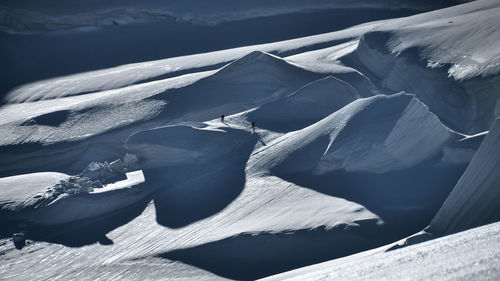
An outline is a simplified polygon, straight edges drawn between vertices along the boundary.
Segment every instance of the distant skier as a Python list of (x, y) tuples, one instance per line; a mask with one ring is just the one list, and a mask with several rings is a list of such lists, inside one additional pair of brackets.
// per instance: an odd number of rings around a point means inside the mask
[(255, 132), (255, 123), (256, 122), (252, 121), (251, 126), (253, 131)]
[(225, 116), (223, 113), (221, 116), (221, 122), (224, 123), (224, 120)]

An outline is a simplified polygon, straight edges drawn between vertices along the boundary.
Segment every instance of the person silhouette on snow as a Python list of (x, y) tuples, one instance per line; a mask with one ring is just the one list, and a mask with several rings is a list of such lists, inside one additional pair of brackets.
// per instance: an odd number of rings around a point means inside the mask
[(256, 122), (252, 121), (251, 126), (253, 131), (255, 132), (255, 123)]
[(221, 122), (224, 123), (224, 120), (225, 116), (223, 113), (221, 116)]

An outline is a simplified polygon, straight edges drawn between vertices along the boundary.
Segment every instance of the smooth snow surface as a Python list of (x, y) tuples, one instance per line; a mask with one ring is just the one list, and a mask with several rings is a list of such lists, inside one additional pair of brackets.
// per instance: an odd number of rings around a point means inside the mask
[[(500, 71), (499, 1), (482, 0), (406, 17), (369, 22), (336, 31), (329, 29), (298, 38), (280, 37), (265, 43), (244, 30), (260, 21), (274, 23), (341, 8), (359, 12), (359, 24), (369, 12), (412, 10), (425, 11), (450, 4), (431, 1), (266, 1), (172, 1), (167, 4), (154, 1), (90, 1), (84, 5), (73, 1), (54, 6), (26, 0), (6, 3), (0, 14), (14, 15), (18, 21), (0, 22), (10, 33), (1, 34), (0, 52), (15, 47), (19, 39), (48, 40), (53, 47), (66, 40), (71, 48), (78, 41), (126, 57), (128, 61), (91, 70), (85, 63), (100, 62), (109, 56), (86, 56), (54, 63), (55, 72), (43, 72), (49, 79), (27, 83), (1, 94), (5, 102), (0, 108), (0, 278), (16, 280), (34, 279), (139, 280), (149, 279), (200, 280), (225, 279), (252, 280), (328, 261), (273, 277), (304, 279), (498, 279), (498, 223), (417, 245), (384, 253), (393, 243), (409, 236), (413, 242), (499, 221)], [(201, 28), (219, 30), (226, 39), (244, 35), (250, 37), (246, 44), (224, 45), (221, 37), (211, 37), (198, 49), (188, 44), (176, 55), (142, 59), (148, 48), (136, 48), (136, 35), (147, 29), (161, 41), (144, 41), (150, 48), (165, 49), (187, 38), (192, 34), (162, 36), (163, 24), (176, 22), (203, 39)], [(37, 60), (27, 55), (22, 65), (35, 74), (17, 77), (18, 69), (6, 74), (8, 84), (37, 76)], [(127, 43), (113, 50), (100, 39), (117, 35)], [(51, 58), (58, 48), (46, 50), (41, 46), (39, 51)], [(60, 76), (69, 69), (78, 70), (73, 75)], [(89, 41), (67, 40), (86, 37)], [(430, 225), (427, 233), (418, 232)]]
[(2, 210), (9, 210), (14, 211), (18, 209), (35, 206), (41, 201), (44, 201), (49, 189), (61, 181), (66, 179), (70, 176), (60, 173), (44, 172), (46, 173), (38, 173), (8, 177), (4, 178), (0, 178), (0, 183), (1, 197), (0, 202)]
[(496, 280), (500, 274), (499, 260), (500, 256), (500, 223), (496, 223), (470, 230), (390, 252), (385, 252), (378, 250), (362, 253), (296, 270), (267, 278), (263, 280), (472, 280)]

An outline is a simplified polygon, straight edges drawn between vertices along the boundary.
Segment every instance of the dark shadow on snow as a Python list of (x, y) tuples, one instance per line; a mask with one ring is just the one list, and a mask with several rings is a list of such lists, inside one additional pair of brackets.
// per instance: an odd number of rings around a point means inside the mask
[(253, 280), (297, 268), (337, 258), (375, 247), (383, 245), (392, 238), (384, 234), (376, 224), (375, 219), (359, 222), (360, 226), (350, 226), (342, 225), (332, 229), (321, 227), (314, 229), (306, 229), (288, 233), (262, 233), (256, 234), (246, 233), (191, 248), (176, 250), (165, 253), (158, 256), (171, 260), (177, 260), (206, 270), (227, 278), (241, 280)]
[(56, 111), (41, 115), (40, 115), (29, 120), (23, 123), (22, 125), (27, 126), (36, 124), (37, 125), (43, 125), (56, 127), (60, 125), (66, 121), (68, 119), (70, 112), (69, 110), (58, 110), (60, 111)]
[(285, 165), (275, 170), (275, 174), (286, 180), (328, 195), (338, 197), (361, 204), (381, 218), (390, 227), (399, 232), (399, 236), (403, 237), (414, 233), (424, 228), (430, 221), (451, 191), (465, 170), (466, 165), (451, 165), (437, 164), (435, 159), (409, 169), (380, 174), (376, 174), (365, 172), (347, 172), (343, 170), (339, 170), (320, 175), (316, 175), (308, 171), (302, 171), (288, 172)]
[[(146, 179), (159, 185), (159, 190), (154, 197), (157, 219), (158, 224), (174, 228), (182, 227), (215, 214), (220, 211), (233, 201), (243, 190), (245, 183), (245, 171), (246, 163), (258, 139), (257, 134), (251, 135), (243, 132), (237, 136), (228, 135), (225, 145), (233, 148), (225, 153), (218, 153), (221, 149), (214, 149), (212, 154), (192, 165), (175, 167), (159, 168), (144, 171)], [(206, 145), (213, 145), (209, 139)]]
[(46, 242), (65, 245), (71, 247), (79, 247), (96, 243), (104, 245), (110, 245), (114, 242), (105, 236), (107, 233), (131, 221), (142, 213), (147, 205), (151, 200), (150, 196), (131, 205), (100, 216), (52, 226), (32, 224), (28, 223), (12, 222), (5, 221), (1, 222), (2, 228), (0, 232), (1, 237), (11, 237), (13, 233), (22, 231), (26, 233), (26, 238), (29, 240)]

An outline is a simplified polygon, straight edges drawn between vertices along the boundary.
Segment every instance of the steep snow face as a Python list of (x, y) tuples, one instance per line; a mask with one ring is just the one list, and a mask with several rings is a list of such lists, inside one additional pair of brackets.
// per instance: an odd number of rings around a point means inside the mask
[(367, 97), (373, 95), (382, 93), (364, 74), (355, 69), (342, 64), (339, 59), (346, 55), (355, 51), (358, 45), (358, 40), (354, 40), (348, 42), (317, 50), (303, 52), (298, 54), (286, 57), (286, 60), (299, 65), (308, 70), (320, 73), (334, 74), (338, 78), (348, 83), (357, 90), (362, 97)]
[(270, 153), (257, 161), (256, 165), (275, 165), (285, 162), (299, 162), (293, 169), (314, 171), (319, 174), (342, 168), (347, 171), (364, 171), (374, 173), (381, 173), (408, 168), (439, 154), (445, 142), (450, 138), (451, 134), (440, 122), (438, 118), (428, 111), (427, 107), (411, 95), (403, 94), (396, 94), (391, 96), (380, 95), (355, 101), (320, 121), (304, 129), (290, 133), (276, 140), (269, 148), (265, 147), (261, 150), (286, 151), (287, 157), (277, 157)]
[[(125, 143), (127, 149), (140, 157), (140, 164), (142, 168), (147, 169), (161, 167), (184, 166), (216, 161), (216, 159), (221, 157), (241, 145), (248, 145), (250, 150), (256, 144), (256, 136), (252, 136), (249, 132), (242, 130), (234, 129), (230, 127), (217, 129), (205, 128), (199, 128), (187, 126), (167, 126), (138, 132), (129, 136)], [(205, 141), (209, 139), (209, 144)]]
[(269, 129), (273, 131), (290, 131), (300, 129), (312, 124), (320, 120), (360, 97), (357, 91), (349, 84), (339, 79), (329, 76), (306, 85), (297, 91), (280, 100), (266, 104), (251, 112), (247, 115), (249, 120), (259, 120), (259, 127)]
[[(368, 106), (361, 112), (345, 121), (345, 126), (335, 137), (331, 136), (329, 146), (323, 155), (322, 159), (317, 168), (319, 173), (338, 168), (342, 168), (348, 171), (366, 171), (380, 173), (400, 169), (412, 167), (433, 156), (440, 153), (443, 145), (450, 136), (449, 131), (441, 124), (436, 116), (429, 112), (427, 107), (418, 100), (409, 96), (400, 95), (381, 103), (376, 101)], [(377, 126), (373, 124), (373, 120), (379, 120)], [(394, 113), (397, 119), (391, 118)], [(384, 111), (386, 105), (388, 110)], [(360, 130), (365, 132), (359, 134)]]
[[(395, 30), (396, 34), (391, 40), (389, 44), (392, 51), (400, 53), (407, 49), (415, 47), (419, 48), (423, 57), (428, 60), (430, 66), (449, 65), (448, 74), (455, 79), (467, 79), (479, 76), (483, 77), (499, 73), (500, 67), (499, 46), (500, 31), (498, 28), (500, 21), (498, 17), (500, 7), (497, 1), (484, 0), (453, 8), (429, 13), (421, 16), (422, 19), (427, 18), (426, 22), (421, 22), (416, 26), (403, 28)], [(462, 12), (458, 17), (452, 12), (446, 15), (447, 10), (453, 10)], [(463, 10), (468, 10), (465, 14)]]
[(474, 78), (473, 80), (459, 81), (449, 78), (444, 68), (437, 68), (431, 69), (421, 58), (416, 48), (403, 49), (399, 55), (386, 46), (393, 40), (399, 38), (397, 33), (373, 32), (363, 35), (356, 50), (340, 59), (345, 64), (355, 68), (367, 75), (374, 81), (380, 81), (380, 86), (395, 91), (403, 90), (414, 94), (423, 102), (448, 126), (457, 131), (465, 133), (477, 133), (487, 129), (498, 112), (497, 105), (500, 101), (500, 96), (498, 91), (500, 81), (497, 75), (486, 78)]
[(500, 178), (500, 118), (497, 118), (490, 129), (488, 134), (484, 139), (469, 165), (457, 184), (441, 208), (432, 221), (428, 229), (431, 233), (440, 235), (453, 233), (500, 219)]
[(469, 163), (472, 159), (484, 138), (487, 135), (488, 131), (487, 131), (471, 136), (465, 136), (458, 139), (457, 140), (446, 145), (443, 150), (443, 156), (442, 161), (446, 163)]

